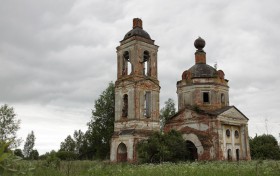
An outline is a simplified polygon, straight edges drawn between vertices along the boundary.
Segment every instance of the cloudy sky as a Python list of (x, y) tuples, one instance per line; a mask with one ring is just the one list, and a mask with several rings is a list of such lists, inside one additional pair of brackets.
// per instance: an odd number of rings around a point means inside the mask
[(196, 1), (168, 0), (104, 0), (0, 0), (0, 105), (7, 104), (14, 107), (17, 116), (22, 122), (18, 135), (25, 140), (27, 134), (34, 130), (36, 138), (35, 148), (42, 154), (53, 149), (59, 149), (60, 142), (64, 140), (68, 134), (73, 134), (74, 130), (87, 130), (86, 124), (90, 119), (95, 100), (108, 85), (109, 81), (116, 81), (116, 48), (125, 35), (132, 27), (132, 19), (139, 16), (143, 21), (143, 27), (159, 47), (158, 58), (159, 79), (161, 84), (161, 107), (170, 96), (177, 102), (176, 89), (176, 83), (181, 77), (182, 72), (194, 65), (194, 51), (193, 42), (199, 35), (206, 40), (207, 63), (213, 66), (216, 62), (219, 68), (224, 71), (230, 87), (230, 104), (234, 105), (249, 118), (249, 133), (251, 137), (256, 134), (270, 133), (279, 139), (280, 127), (280, 78), (279, 60), (280, 40), (280, 9), (280, 0), (259, 1), (253, 0), (237, 0), (233, 1), (221, 0)]

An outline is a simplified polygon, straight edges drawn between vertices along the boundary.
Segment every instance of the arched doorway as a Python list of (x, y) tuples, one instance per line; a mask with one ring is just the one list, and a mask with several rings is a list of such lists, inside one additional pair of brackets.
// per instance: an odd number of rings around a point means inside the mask
[(186, 144), (187, 150), (189, 154), (187, 160), (189, 160), (194, 161), (198, 159), (198, 156), (197, 149), (193, 142), (192, 142), (188, 140), (187, 139)]
[(232, 153), (231, 149), (228, 149), (227, 154), (228, 161), (231, 161), (232, 159)]
[(126, 162), (127, 160), (127, 148), (125, 144), (124, 143), (120, 143), (117, 150), (117, 161), (120, 162)]
[(236, 160), (239, 161), (239, 149), (236, 149)]

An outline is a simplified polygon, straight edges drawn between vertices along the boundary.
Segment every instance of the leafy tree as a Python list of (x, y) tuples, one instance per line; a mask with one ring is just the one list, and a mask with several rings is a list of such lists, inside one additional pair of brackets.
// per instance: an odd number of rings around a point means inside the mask
[(75, 146), (76, 146), (75, 142), (71, 136), (69, 134), (66, 139), (65, 138), (64, 142), (61, 142), (60, 149), (60, 151), (74, 152), (75, 150)]
[(38, 160), (39, 158), (39, 154), (37, 150), (35, 149), (36, 150), (32, 150), (30, 153), (29, 159), (30, 158), (32, 160)]
[(114, 89), (114, 85), (113, 83), (109, 83), (109, 85), (106, 90), (102, 93), (96, 101), (95, 100), (94, 110), (92, 110), (92, 117), (89, 123), (88, 124), (88, 129), (86, 133), (86, 138), (88, 142), (88, 153), (87, 153), (89, 158), (93, 158), (94, 157), (100, 159), (108, 158), (109, 157), (110, 149), (110, 140), (112, 136), (114, 129), (114, 110), (115, 102)]
[(175, 104), (173, 99), (169, 98), (166, 102), (165, 100), (165, 105), (160, 111), (161, 127), (162, 129), (165, 124), (167, 120), (170, 120), (168, 119), (176, 113), (176, 111)]
[(174, 162), (187, 160), (185, 159), (188, 158), (188, 152), (186, 146), (186, 144), (180, 133), (174, 130), (172, 130), (166, 134), (161, 134), (163, 133), (157, 132), (153, 133), (147, 140), (143, 140), (138, 143), (137, 147), (138, 157), (141, 163), (142, 162), (153, 163), (157, 163), (169, 161)]
[(21, 149), (15, 149), (14, 151), (14, 155), (15, 155), (22, 158), (24, 157), (23, 153)]
[(0, 140), (3, 141), (12, 141), (10, 147), (16, 147), (20, 145), (21, 139), (17, 139), (16, 134), (20, 127), (20, 120), (17, 119), (13, 107), (9, 107), (7, 104), (0, 106)]
[(252, 159), (274, 159), (279, 160), (280, 158), (280, 149), (274, 136), (264, 134), (260, 136), (255, 136), (255, 137), (250, 139), (250, 147), (251, 155)]
[(36, 139), (33, 131), (32, 130), (30, 134), (28, 134), (28, 135), (25, 142), (24, 146), (23, 153), (25, 157), (25, 158), (29, 159), (30, 157), (30, 155), (32, 151), (35, 144), (35, 139)]
[(81, 130), (75, 130), (74, 133), (73, 138), (74, 136), (75, 146), (75, 153), (78, 154), (78, 159), (88, 159), (87, 156), (88, 144), (86, 136)]

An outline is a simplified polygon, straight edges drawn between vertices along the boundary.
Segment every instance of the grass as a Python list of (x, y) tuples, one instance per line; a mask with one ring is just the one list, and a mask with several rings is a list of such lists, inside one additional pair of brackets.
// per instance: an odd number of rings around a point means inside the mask
[(194, 176), (198, 175), (207, 176), (272, 176), (280, 176), (280, 161), (253, 161), (245, 162), (247, 161), (235, 162), (216, 161), (208, 162), (188, 162), (173, 164), (175, 163), (151, 164), (143, 164), (139, 165), (135, 164), (115, 164), (103, 162), (93, 161), (62, 161), (57, 167), (47, 166), (45, 165), (44, 161), (34, 161), (32, 162), (24, 161), (21, 164), (25, 165), (28, 164), (34, 165), (35, 169), (27, 175), (32, 176), (98, 176), (112, 176), (110, 175), (117, 176), (170, 176), (168, 175), (174, 176), (189, 175)]

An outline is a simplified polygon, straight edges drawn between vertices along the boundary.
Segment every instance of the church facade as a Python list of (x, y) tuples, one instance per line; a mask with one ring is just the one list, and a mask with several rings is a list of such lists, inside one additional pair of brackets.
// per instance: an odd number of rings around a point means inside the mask
[[(196, 160), (250, 160), (250, 155), (248, 131), (248, 118), (234, 106), (229, 106), (229, 88), (228, 83), (222, 70), (218, 70), (206, 64), (206, 54), (204, 50), (205, 42), (202, 38), (198, 38), (194, 44), (196, 48), (195, 57), (195, 65), (183, 72), (181, 80), (177, 82), (178, 105), (178, 112), (168, 120), (163, 129), (167, 132), (173, 129), (181, 132), (186, 142), (186, 146), (191, 154), (191, 159)], [(160, 130), (159, 107), (159, 101), (160, 87), (157, 72), (157, 57), (158, 47), (143, 28), (141, 19), (135, 18), (133, 21), (133, 29), (128, 32), (117, 48), (117, 80), (115, 84), (115, 114), (114, 133), (111, 140), (110, 160), (113, 162), (133, 162), (137, 161), (137, 153), (136, 148), (139, 141), (147, 138), (154, 132)]]

